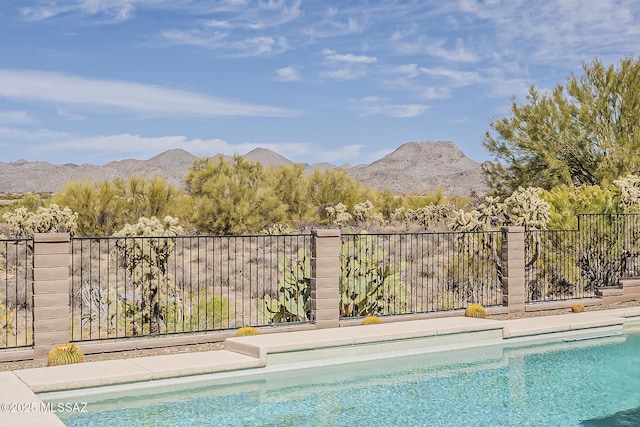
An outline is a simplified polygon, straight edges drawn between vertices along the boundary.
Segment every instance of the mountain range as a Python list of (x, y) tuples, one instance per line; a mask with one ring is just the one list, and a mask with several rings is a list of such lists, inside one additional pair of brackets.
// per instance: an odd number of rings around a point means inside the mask
[[(464, 196), (486, 193), (481, 164), (470, 159), (451, 141), (406, 142), (389, 154), (369, 164), (335, 166), (327, 163), (305, 164), (305, 171), (343, 169), (351, 176), (375, 189), (391, 191), (398, 194), (423, 193), (427, 190), (433, 191), (441, 188), (449, 196), (459, 195)], [(184, 178), (197, 157), (182, 149), (171, 149), (146, 160), (128, 159), (110, 162), (102, 166), (90, 164), (79, 165), (68, 163), (60, 165), (42, 161), (29, 162), (24, 160), (6, 163), (0, 161), (0, 193), (55, 192), (61, 190), (68, 181), (83, 179), (98, 181), (110, 180), (117, 177), (125, 178), (133, 175), (160, 176), (177, 187), (184, 187)], [(265, 166), (278, 166), (295, 163), (276, 152), (262, 148), (257, 148), (242, 156), (248, 159), (261, 162)]]

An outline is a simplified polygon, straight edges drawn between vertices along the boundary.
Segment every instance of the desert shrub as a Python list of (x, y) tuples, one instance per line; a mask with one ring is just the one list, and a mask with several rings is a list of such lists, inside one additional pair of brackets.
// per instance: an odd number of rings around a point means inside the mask
[[(190, 301), (196, 303), (188, 312), (184, 313), (184, 320), (190, 330), (195, 331), (199, 331), (219, 329), (227, 326), (229, 318), (229, 305), (227, 299), (221, 297), (211, 296), (204, 294), (198, 297), (195, 295), (191, 296)], [(170, 324), (180, 325), (182, 311), (180, 307), (176, 307), (173, 303), (167, 306), (167, 312), (171, 313), (167, 317), (167, 323)]]
[(0, 299), (0, 347), (1, 347), (7, 344), (7, 339), (8, 335), (15, 335), (14, 325), (14, 321), (16, 312), (15, 308), (11, 309), (4, 304), (2, 299)]

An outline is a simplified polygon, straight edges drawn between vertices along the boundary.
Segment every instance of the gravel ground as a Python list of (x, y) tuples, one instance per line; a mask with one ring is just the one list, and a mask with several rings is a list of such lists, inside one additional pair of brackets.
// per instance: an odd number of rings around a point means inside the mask
[[(219, 350), (223, 348), (223, 342), (212, 343), (153, 349), (127, 351), (108, 353), (93, 354), (85, 356), (85, 361), (93, 361), (123, 359), (129, 358), (194, 352)], [(495, 315), (488, 318), (499, 320), (522, 318), (563, 314), (572, 312), (568, 308), (566, 309), (537, 311), (514, 314)], [(46, 366), (46, 364), (38, 364), (34, 362), (6, 362), (0, 364), (0, 371), (4, 371), (33, 368)], [(585, 307), (585, 311), (595, 311), (628, 307), (640, 306), (640, 301), (629, 301), (627, 302), (617, 303), (587, 307)]]

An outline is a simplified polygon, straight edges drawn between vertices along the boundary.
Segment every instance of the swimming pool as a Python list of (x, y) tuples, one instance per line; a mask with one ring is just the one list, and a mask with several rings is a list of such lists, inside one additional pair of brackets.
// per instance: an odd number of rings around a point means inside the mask
[[(301, 370), (266, 373), (156, 389), (121, 391), (116, 395), (105, 395), (87, 405), (88, 413), (59, 414), (68, 426), (285, 426), (466, 426), (587, 426), (638, 425), (640, 401), (640, 334), (634, 333), (613, 337), (544, 345), (511, 347), (495, 346)], [(616, 420), (632, 421), (626, 424), (615, 424)]]

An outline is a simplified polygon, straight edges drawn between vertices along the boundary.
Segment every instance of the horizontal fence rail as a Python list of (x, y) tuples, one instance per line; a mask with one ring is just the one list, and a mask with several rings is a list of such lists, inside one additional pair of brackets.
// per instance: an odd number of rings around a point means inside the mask
[(340, 295), (341, 317), (422, 313), (460, 309), (475, 303), (485, 306), (502, 305), (502, 293), (500, 272), (501, 232), (456, 233), (452, 232), (434, 233), (360, 234), (343, 234), (340, 254), (341, 266)]
[(291, 297), (291, 285), (303, 284), (305, 293), (309, 288), (309, 256), (311, 235), (257, 236), (184, 236), (176, 237), (72, 238), (72, 279), (70, 296), (72, 317), (71, 341), (94, 340), (221, 330), (250, 326), (260, 326), (283, 322), (310, 322), (310, 311), (291, 306), (296, 300)]
[(32, 269), (32, 239), (0, 239), (0, 348), (15, 348), (33, 345), (33, 313), (32, 308), (33, 292)]
[(525, 275), (527, 298), (526, 302), (538, 302), (595, 297), (598, 289), (618, 287), (621, 278), (640, 276), (640, 214), (580, 214), (578, 218), (578, 230), (527, 230), (525, 240)]

